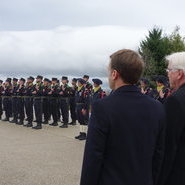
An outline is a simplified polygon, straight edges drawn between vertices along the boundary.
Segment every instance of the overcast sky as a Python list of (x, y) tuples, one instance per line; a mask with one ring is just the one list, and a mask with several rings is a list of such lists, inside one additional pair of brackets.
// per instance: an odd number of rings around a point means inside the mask
[(155, 25), (163, 27), (166, 32), (171, 32), (176, 25), (181, 26), (181, 31), (185, 36), (185, 23), (184, 25), (185, 15), (184, 9), (185, 3), (182, 1), (162, 0), (141, 0), (135, 1), (113, 0), (35, 0), (0, 0), (0, 72), (4, 75), (34, 74), (65, 75), (73, 75), (79, 76), (85, 73), (94, 76), (106, 77), (106, 67), (109, 60), (109, 56), (116, 50), (124, 48), (129, 48), (137, 50), (140, 41), (147, 35), (147, 31)]

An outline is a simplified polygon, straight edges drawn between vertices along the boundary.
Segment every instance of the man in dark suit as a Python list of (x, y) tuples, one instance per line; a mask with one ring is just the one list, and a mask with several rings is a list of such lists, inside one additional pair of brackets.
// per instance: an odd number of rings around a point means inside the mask
[(143, 70), (143, 61), (137, 53), (131, 50), (120, 50), (112, 55), (109, 67), (109, 85), (114, 91), (111, 95), (101, 100), (95, 101), (92, 107), (92, 114), (90, 119), (83, 164), (81, 179), (81, 185), (154, 185), (157, 180), (163, 158), (164, 134), (164, 111), (161, 103), (141, 93), (140, 91), (135, 85), (139, 80)]
[(166, 110), (166, 117), (167, 122), (166, 131), (165, 152), (163, 165), (158, 184), (163, 185), (185, 185), (185, 51), (180, 53), (176, 53), (171, 55), (167, 57), (168, 64), (168, 68), (167, 70), (171, 88), (172, 88), (176, 91), (169, 97), (168, 97), (164, 105)]

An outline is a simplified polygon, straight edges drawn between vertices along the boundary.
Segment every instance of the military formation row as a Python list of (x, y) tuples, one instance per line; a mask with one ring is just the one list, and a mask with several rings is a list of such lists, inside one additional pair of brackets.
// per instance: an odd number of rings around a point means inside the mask
[[(39, 75), (36, 78), (36, 82), (34, 83), (35, 79), (31, 76), (26, 80), (23, 78), (18, 79), (14, 78), (12, 79), (8, 78), (5, 82), (0, 81), (0, 116), (2, 116), (5, 111), (5, 117), (2, 121), (9, 121), (9, 122), (28, 127), (32, 127), (34, 129), (41, 129), (43, 124), (48, 124), (50, 119), (54, 121), (48, 125), (57, 126), (62, 116), (62, 121), (60, 121), (64, 124), (59, 127), (63, 128), (67, 128), (69, 124), (75, 125), (77, 120), (80, 124), (80, 135), (75, 138), (82, 140), (86, 138), (87, 123), (88, 123), (90, 107), (92, 102), (98, 99), (100, 99), (106, 96), (104, 92), (101, 87), (102, 81), (99, 79), (93, 79), (93, 86), (89, 81), (89, 76), (84, 74), (84, 77), (79, 79), (73, 78), (70, 87), (68, 84), (68, 77), (63, 76), (60, 83), (57, 78), (53, 78), (50, 80)], [(35, 116), (36, 126), (33, 126), (33, 120)], [(71, 115), (72, 122), (69, 123), (69, 115)], [(23, 122), (27, 119), (27, 123)], [(11, 116), (14, 119), (10, 120)]]

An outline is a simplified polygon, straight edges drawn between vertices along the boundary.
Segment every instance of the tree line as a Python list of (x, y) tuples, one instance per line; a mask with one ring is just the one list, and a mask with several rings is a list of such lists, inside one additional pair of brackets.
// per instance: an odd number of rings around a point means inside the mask
[(153, 76), (160, 75), (165, 75), (166, 77), (166, 72), (167, 64), (165, 60), (165, 57), (170, 54), (177, 52), (185, 51), (185, 37), (180, 34), (180, 27), (175, 27), (174, 31), (170, 34), (165, 33), (163, 29), (159, 27), (155, 26), (153, 29), (149, 30), (148, 36), (145, 37), (140, 43), (138, 51), (143, 58), (145, 65), (144, 77), (151, 79)]

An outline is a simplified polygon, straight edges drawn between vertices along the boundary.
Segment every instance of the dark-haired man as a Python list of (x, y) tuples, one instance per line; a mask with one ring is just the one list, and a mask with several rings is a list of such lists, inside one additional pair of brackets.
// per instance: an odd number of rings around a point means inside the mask
[(109, 96), (95, 102), (92, 106), (92, 112), (90, 120), (84, 156), (81, 180), (81, 185), (153, 185), (157, 180), (163, 156), (163, 144), (164, 136), (163, 131), (164, 123), (164, 112), (163, 107), (160, 102), (158, 102), (148, 96), (142, 94), (138, 88), (135, 85), (140, 79), (143, 69), (143, 61), (137, 53), (131, 50), (121, 50), (110, 56), (109, 73), (109, 82), (110, 88), (115, 91)]

